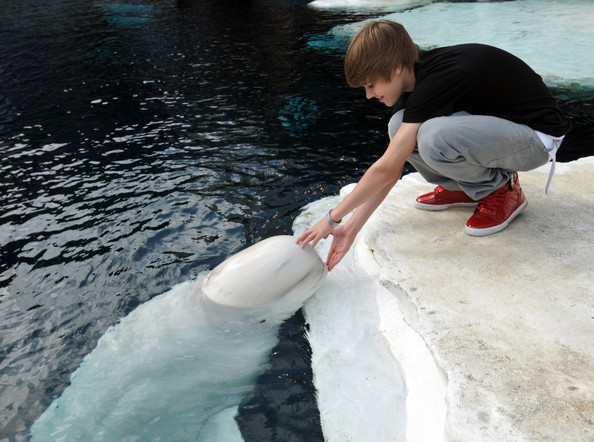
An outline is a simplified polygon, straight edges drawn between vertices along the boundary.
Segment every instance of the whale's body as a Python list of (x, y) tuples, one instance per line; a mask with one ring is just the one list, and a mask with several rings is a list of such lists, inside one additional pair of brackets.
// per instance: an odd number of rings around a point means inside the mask
[(72, 375), (71, 382), (62, 395), (53, 402), (30, 429), (33, 440), (106, 440), (227, 440), (240, 439), (240, 434), (232, 418), (240, 401), (252, 391), (255, 378), (265, 365), (270, 352), (276, 343), (279, 325), (301, 307), (303, 303), (325, 279), (327, 269), (316, 252), (307, 248), (301, 249), (290, 236), (276, 236), (263, 241), (229, 258), (209, 273), (174, 287), (169, 291), (140, 306), (103, 335), (95, 348)]

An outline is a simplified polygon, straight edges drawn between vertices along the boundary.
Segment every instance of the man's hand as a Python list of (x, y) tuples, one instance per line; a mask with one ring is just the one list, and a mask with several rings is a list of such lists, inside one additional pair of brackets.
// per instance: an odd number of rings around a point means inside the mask
[(311, 248), (314, 248), (321, 239), (326, 239), (330, 234), (334, 237), (328, 254), (326, 264), (330, 272), (342, 259), (350, 249), (358, 232), (347, 225), (341, 225), (337, 227), (331, 227), (324, 217), (315, 225), (310, 229), (303, 233), (297, 238), (296, 242), (301, 244), (302, 248), (311, 242)]
[(330, 234), (334, 237), (327, 258), (327, 263), (328, 271), (331, 271), (342, 259), (350, 249), (358, 232), (348, 227), (348, 225), (342, 225), (333, 229), (333, 230)]
[(296, 242), (301, 244), (301, 248), (305, 247), (307, 244), (311, 242), (311, 248), (313, 249), (321, 239), (326, 239), (331, 232), (334, 228), (328, 222), (324, 217), (310, 229), (301, 234), (297, 239)]

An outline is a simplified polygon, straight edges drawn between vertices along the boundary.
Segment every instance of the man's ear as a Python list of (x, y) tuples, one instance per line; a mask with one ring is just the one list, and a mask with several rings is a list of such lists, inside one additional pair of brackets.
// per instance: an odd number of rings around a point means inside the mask
[(393, 69), (393, 75), (397, 75), (398, 76), (402, 73), (403, 69), (403, 66), (401, 65), (396, 65)]

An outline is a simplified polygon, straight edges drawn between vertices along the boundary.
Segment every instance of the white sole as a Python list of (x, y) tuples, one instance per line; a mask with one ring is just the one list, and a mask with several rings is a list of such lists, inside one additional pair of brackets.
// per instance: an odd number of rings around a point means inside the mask
[(465, 226), (466, 233), (472, 236), (485, 236), (493, 234), (498, 232), (506, 228), (513, 219), (522, 212), (527, 205), (527, 200), (525, 200), (510, 216), (506, 221), (498, 225), (489, 228), (479, 229), (472, 228)]
[(439, 205), (426, 204), (415, 201), (415, 206), (417, 209), (429, 211), (438, 211), (445, 210), (450, 208), (463, 207), (476, 207), (478, 202), (460, 203), (445, 204)]

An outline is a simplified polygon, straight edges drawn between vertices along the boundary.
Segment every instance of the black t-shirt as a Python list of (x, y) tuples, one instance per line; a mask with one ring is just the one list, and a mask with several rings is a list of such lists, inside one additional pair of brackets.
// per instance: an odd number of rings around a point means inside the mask
[(415, 86), (412, 92), (404, 94), (396, 104), (396, 110), (404, 108), (403, 122), (412, 123), (419, 123), (438, 116), (446, 116), (458, 111), (465, 111), (471, 114), (495, 116), (525, 125), (549, 135), (562, 136), (569, 131), (570, 123), (563, 115), (555, 99), (540, 77), (528, 65), (518, 58), (498, 48), (480, 44), (465, 44), (434, 49), (423, 53), (419, 62), (415, 66)]

